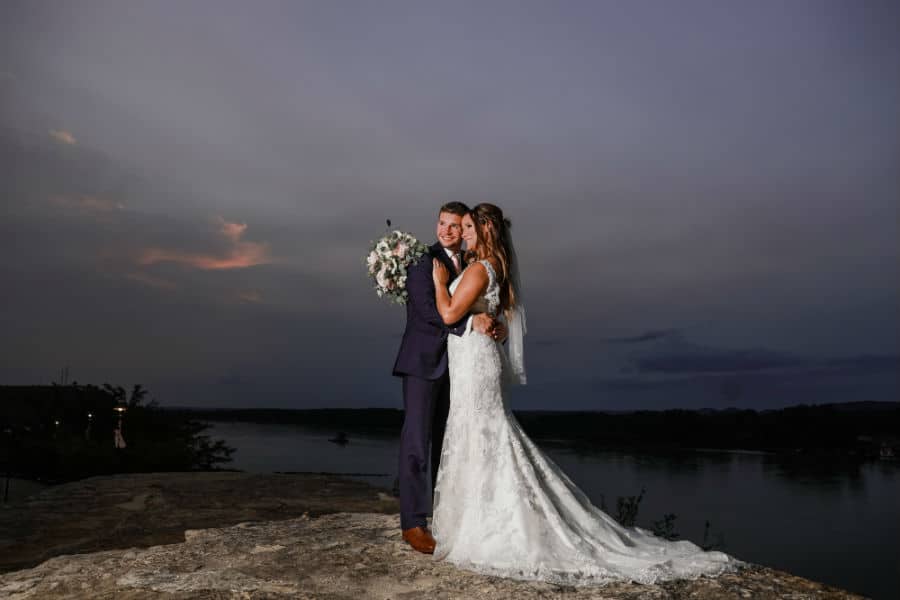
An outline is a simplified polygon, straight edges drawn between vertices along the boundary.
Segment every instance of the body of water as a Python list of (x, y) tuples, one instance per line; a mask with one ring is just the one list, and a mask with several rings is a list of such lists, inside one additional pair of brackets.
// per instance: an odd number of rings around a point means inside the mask
[[(708, 540), (721, 543), (719, 549), (747, 561), (759, 563), (879, 599), (897, 598), (900, 587), (900, 469), (896, 463), (860, 463), (736, 452), (678, 452), (666, 455), (608, 451), (580, 452), (557, 444), (544, 446), (551, 457), (599, 507), (603, 501), (612, 513), (618, 497), (644, 493), (636, 524), (649, 529), (668, 513), (676, 514), (675, 531), (698, 544), (704, 540), (705, 524), (709, 520)], [(390, 490), (397, 475), (398, 439), (353, 437), (345, 447), (332, 443), (333, 434), (287, 425), (263, 425), (244, 423), (215, 423), (209, 433), (237, 449), (231, 467), (250, 472), (299, 471), (344, 473)]]

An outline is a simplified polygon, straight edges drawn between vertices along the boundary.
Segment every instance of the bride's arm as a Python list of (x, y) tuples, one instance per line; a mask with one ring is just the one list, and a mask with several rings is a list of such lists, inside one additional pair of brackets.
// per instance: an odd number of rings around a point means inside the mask
[(465, 270), (452, 298), (449, 293), (446, 284), (449, 274), (446, 268), (439, 260), (434, 259), (433, 275), (435, 283), (435, 298), (438, 311), (445, 324), (456, 323), (467, 313), (476, 300), (485, 290), (489, 281), (487, 271), (481, 263), (474, 263)]

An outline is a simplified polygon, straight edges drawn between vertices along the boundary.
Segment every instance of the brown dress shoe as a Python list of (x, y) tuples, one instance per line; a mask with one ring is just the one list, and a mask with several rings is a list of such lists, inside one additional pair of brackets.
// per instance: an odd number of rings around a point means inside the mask
[(427, 554), (433, 554), (436, 544), (434, 539), (428, 530), (421, 526), (402, 530), (402, 538), (414, 549), (419, 552)]

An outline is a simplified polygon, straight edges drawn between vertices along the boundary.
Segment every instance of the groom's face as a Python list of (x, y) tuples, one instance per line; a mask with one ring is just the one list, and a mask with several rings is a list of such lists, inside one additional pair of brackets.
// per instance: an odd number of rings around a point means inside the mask
[(462, 241), (462, 230), (461, 226), (462, 218), (461, 216), (446, 212), (440, 212), (436, 232), (439, 241), (443, 247), (455, 251), (459, 251)]

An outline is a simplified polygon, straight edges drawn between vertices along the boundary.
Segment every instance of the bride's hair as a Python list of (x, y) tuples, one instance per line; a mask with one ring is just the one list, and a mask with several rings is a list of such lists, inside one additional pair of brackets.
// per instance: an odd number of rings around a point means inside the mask
[(513, 266), (509, 238), (510, 220), (505, 218), (501, 209), (495, 205), (488, 203), (481, 203), (470, 210), (469, 215), (476, 224), (475, 230), (478, 242), (476, 255), (478, 259), (494, 257), (500, 265), (499, 279), (501, 307), (505, 310), (515, 308), (517, 300), (511, 278)]

